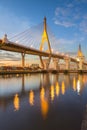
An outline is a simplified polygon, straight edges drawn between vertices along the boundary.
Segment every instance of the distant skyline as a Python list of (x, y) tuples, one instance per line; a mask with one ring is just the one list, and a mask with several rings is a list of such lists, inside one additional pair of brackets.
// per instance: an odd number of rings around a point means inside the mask
[[(47, 22), (48, 24), (55, 36), (59, 41), (61, 45), (66, 45), (66, 49), (70, 47), (72, 44), (73, 50), (77, 51), (76, 50), (78, 49), (78, 45), (81, 44), (82, 48), (82, 50), (84, 53), (87, 58), (87, 55), (87, 13), (87, 0), (45, 0), (44, 1), (42, 0), (19, 0), (0, 0), (0, 38), (2, 38), (6, 32), (7, 36), (8, 34), (8, 38), (15, 35), (16, 34), (25, 30), (30, 27), (38, 24), (42, 22), (45, 15), (47, 18)], [(4, 56), (3, 52), (2, 52), (0, 50), (0, 61), (2, 64), (3, 60), (3, 59), (7, 59), (5, 58), (8, 57), (8, 54)], [(13, 55), (12, 53), (10, 57), (9, 55), (9, 59), (12, 60), (12, 59), (20, 61), (21, 58), (17, 56), (17, 58), (12, 56)], [(3, 55), (4, 58), (2, 58), (1, 59), (3, 53)], [(8, 53), (6, 52), (4, 52), (4, 53)]]

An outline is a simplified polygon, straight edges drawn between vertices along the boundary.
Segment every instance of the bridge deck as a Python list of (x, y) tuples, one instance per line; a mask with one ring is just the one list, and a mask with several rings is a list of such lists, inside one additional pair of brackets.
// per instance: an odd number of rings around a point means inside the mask
[[(53, 53), (51, 54), (47, 52), (44, 52), (39, 50), (33, 49), (35, 48), (28, 47), (14, 43), (9, 41), (8, 43), (3, 43), (1, 39), (0, 41), (0, 49), (3, 50), (14, 52), (22, 53), (35, 55), (47, 57), (51, 56), (51, 57), (55, 58), (64, 59), (65, 57), (65, 56), (61, 54), (57, 54)], [(75, 58), (69, 57), (72, 62), (78, 62)]]

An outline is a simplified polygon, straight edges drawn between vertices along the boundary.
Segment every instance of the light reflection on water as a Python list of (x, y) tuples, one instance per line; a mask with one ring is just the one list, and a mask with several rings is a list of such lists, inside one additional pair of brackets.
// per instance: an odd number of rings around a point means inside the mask
[(34, 105), (34, 92), (31, 90), (29, 94), (29, 102), (31, 106)]
[(18, 94), (15, 94), (13, 104), (14, 102), (14, 108), (15, 110), (19, 110), (19, 106), (20, 106), (19, 102), (19, 98)]
[[(8, 75), (0, 76), (0, 130), (9, 130), (10, 128), (13, 130), (30, 130), (28, 129), (37, 130), (37, 129), (44, 130), (53, 130), (55, 127), (55, 130), (59, 129), (60, 130), (80, 130), (83, 123), (83, 114), (86, 110), (85, 105), (86, 107), (87, 101), (87, 75), (71, 74), (67, 75), (61, 74), (33, 74), (29, 75)], [(6, 122), (6, 126), (5, 127), (4, 122)]]
[(49, 107), (47, 98), (45, 96), (45, 90), (42, 86), (41, 90), (40, 95), (41, 109), (41, 112), (44, 119), (46, 118), (48, 110)]

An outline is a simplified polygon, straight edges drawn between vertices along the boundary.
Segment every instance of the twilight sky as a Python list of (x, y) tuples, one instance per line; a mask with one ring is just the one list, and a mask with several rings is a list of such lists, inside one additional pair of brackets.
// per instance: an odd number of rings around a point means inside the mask
[[(70, 48), (72, 44), (73, 51), (74, 50), (76, 51), (78, 48), (78, 44), (80, 43), (82, 47), (82, 52), (83, 50), (86, 57), (87, 55), (87, 13), (87, 0), (0, 0), (0, 37), (1, 39), (6, 32), (8, 36), (9, 37), (13, 36), (13, 35), (23, 31), (30, 27), (38, 24), (42, 22), (45, 15), (47, 18), (47, 22), (48, 24), (55, 36), (59, 41), (61, 45), (66, 45), (66, 50), (68, 46), (68, 52), (69, 50), (69, 46)], [(0, 58), (1, 56), (0, 61), (1, 61), (3, 53), (1, 51)], [(4, 57), (4, 58), (8, 57), (7, 51)], [(15, 56), (15, 60), (19, 60), (18, 56), (17, 59)], [(10, 55), (9, 58), (11, 58), (11, 54), (8, 55)]]

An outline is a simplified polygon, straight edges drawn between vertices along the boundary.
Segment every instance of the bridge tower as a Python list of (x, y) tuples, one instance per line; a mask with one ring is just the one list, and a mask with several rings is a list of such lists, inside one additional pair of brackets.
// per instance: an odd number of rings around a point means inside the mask
[(77, 56), (79, 63), (79, 70), (82, 70), (83, 68), (83, 63), (85, 58), (83, 54), (81, 49), (81, 45), (79, 43), (79, 47), (78, 51)]
[(47, 30), (46, 17), (44, 17), (44, 26), (42, 36), (40, 47), (40, 51), (43, 51), (44, 49), (44, 45), (46, 41), (47, 43), (48, 48), (47, 52), (49, 52), (49, 56), (48, 60), (45, 61), (48, 61), (44, 63), (44, 62), (41, 56), (40, 57), (41, 64), (43, 68), (44, 69), (48, 69), (50, 63), (51, 57), (51, 47), (50, 42), (48, 36)]
[(40, 51), (43, 51), (44, 47), (43, 49), (44, 45), (44, 43), (47, 42), (48, 46), (48, 50), (51, 54), (51, 49), (50, 42), (48, 36), (47, 30), (46, 17), (44, 17), (44, 27), (42, 35), (42, 38), (40, 46)]
[(2, 43), (8, 43), (9, 41), (7, 37), (7, 34), (5, 34), (3, 40), (2, 38)]

